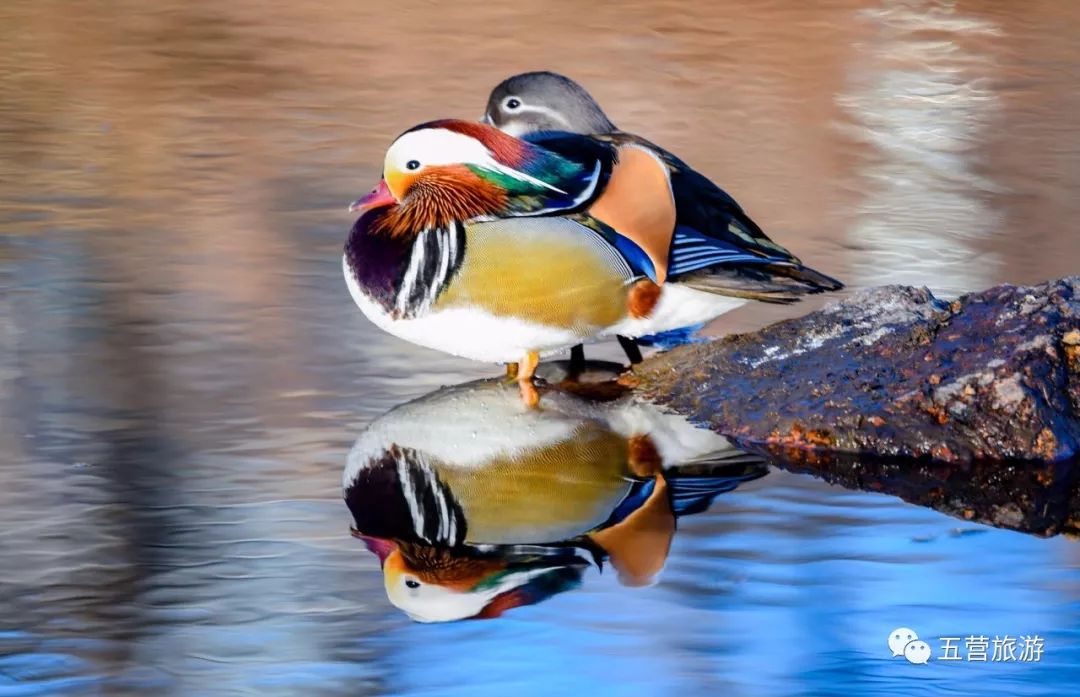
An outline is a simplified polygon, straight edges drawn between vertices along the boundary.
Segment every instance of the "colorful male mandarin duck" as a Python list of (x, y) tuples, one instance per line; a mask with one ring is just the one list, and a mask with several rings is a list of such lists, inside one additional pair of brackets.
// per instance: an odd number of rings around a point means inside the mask
[[(344, 498), (354, 520), (353, 533), (379, 558), (388, 599), (412, 618), (424, 622), (496, 617), (512, 608), (537, 602), (577, 586), (589, 565), (611, 566), (624, 586), (649, 585), (663, 569), (675, 530), (676, 517), (705, 510), (715, 497), (767, 472), (762, 459), (740, 451), (727, 439), (623, 394), (582, 395), (555, 387), (545, 396), (545, 410), (523, 406), (517, 391), (503, 381), (488, 379), (445, 388), (397, 407), (373, 421), (355, 441), (343, 473)], [(551, 379), (556, 368), (548, 363), (542, 368)]]
[[(670, 190), (675, 209), (674, 233), (668, 241), (658, 235), (642, 247), (656, 265), (656, 276), (677, 276), (719, 264), (742, 266), (743, 274), (724, 274), (713, 282), (714, 292), (774, 302), (790, 302), (799, 294), (842, 289), (840, 282), (803, 266), (789, 251), (772, 241), (730, 195), (671, 153), (638, 136), (620, 131), (586, 90), (569, 78), (544, 71), (519, 74), (503, 81), (490, 94), (483, 121), (517, 137), (532, 139), (533, 134), (558, 131), (589, 135), (614, 145), (620, 160), (630, 164), (614, 183), (639, 194), (644, 188), (662, 200), (665, 186), (643, 187), (650, 179), (662, 181)], [(624, 218), (605, 218), (613, 205), (622, 205), (618, 198), (612, 198), (607, 206), (594, 207), (592, 213), (618, 229)], [(632, 363), (641, 360), (633, 341), (619, 338)], [(749, 264), (735, 252), (758, 258)], [(660, 200), (656, 209), (669, 212)], [(723, 258), (724, 252), (732, 254), (732, 258)], [(778, 294), (777, 285), (786, 286)]]
[(766, 253), (765, 246), (732, 242), (732, 236), (710, 236), (679, 220), (668, 168), (649, 150), (571, 133), (542, 133), (523, 141), (485, 124), (442, 119), (405, 131), (388, 150), (379, 187), (349, 208), (363, 213), (351, 231), (344, 253), (345, 276), (354, 300), (374, 324), (406, 340), (475, 360), (518, 364), (517, 376), (524, 399), (534, 405), (539, 398), (531, 379), (541, 356), (612, 335), (640, 337), (703, 323), (751, 299), (788, 303), (801, 295), (839, 286), (836, 282), (802, 266), (785, 252)]

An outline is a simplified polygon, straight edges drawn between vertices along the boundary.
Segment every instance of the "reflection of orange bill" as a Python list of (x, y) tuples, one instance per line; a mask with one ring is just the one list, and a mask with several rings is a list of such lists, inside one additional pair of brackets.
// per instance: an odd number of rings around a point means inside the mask
[(355, 538), (362, 540), (369, 551), (375, 554), (380, 559), (380, 565), (384, 565), (386, 560), (390, 553), (396, 549), (397, 545), (393, 541), (386, 539), (364, 535), (354, 528), (350, 527), (350, 534)]

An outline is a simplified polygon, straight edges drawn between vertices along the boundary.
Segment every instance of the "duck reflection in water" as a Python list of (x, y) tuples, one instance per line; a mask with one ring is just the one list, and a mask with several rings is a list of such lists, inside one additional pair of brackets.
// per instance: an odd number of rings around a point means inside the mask
[(560, 364), (545, 365), (549, 384), (540, 410), (524, 406), (514, 386), (498, 378), (448, 387), (397, 407), (374, 421), (359, 437), (350, 452), (343, 478), (346, 502), (355, 521), (353, 532), (381, 561), (388, 599), (415, 621), (430, 622), (497, 617), (510, 608), (538, 602), (579, 585), (588, 565), (612, 566), (625, 586), (649, 585), (663, 567), (679, 516), (704, 511), (716, 496), (767, 472), (762, 460), (738, 450), (726, 439), (635, 399), (611, 379), (616, 373), (610, 364), (590, 363), (586, 375), (567, 380)]

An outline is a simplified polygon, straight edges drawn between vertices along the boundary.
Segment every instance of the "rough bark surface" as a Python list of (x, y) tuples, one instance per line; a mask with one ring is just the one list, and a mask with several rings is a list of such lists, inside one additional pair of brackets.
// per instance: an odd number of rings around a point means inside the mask
[[(1071, 277), (1031, 287), (999, 286), (949, 302), (938, 300), (927, 290), (894, 285), (866, 290), (804, 317), (775, 324), (757, 332), (731, 336), (710, 343), (682, 347), (649, 359), (624, 379), (650, 399), (726, 435), (779, 452), (800, 453), (793, 460), (805, 462), (807, 453), (848, 453), (886, 457), (919, 458), (958, 465), (980, 460), (1018, 460), (1060, 462), (1076, 456), (1080, 437), (1080, 277)], [(1059, 468), (1045, 468), (1045, 476), (1053, 476)]]

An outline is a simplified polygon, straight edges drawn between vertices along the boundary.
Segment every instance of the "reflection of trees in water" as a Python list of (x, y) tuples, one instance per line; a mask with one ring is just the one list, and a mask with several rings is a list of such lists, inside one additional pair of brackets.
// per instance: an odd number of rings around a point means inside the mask
[[(219, 377), (251, 364), (249, 399), (275, 388), (259, 378), (289, 360), (269, 368), (251, 354), (292, 331), (238, 310), (277, 301), (291, 256), (280, 252), (279, 229), (261, 223), (261, 191), (279, 172), (261, 152), (271, 133), (250, 127), (274, 92), (294, 83), (295, 69), (267, 64), (270, 40), (240, 33), (236, 25), (205, 7), (176, 3), (160, 12), (90, 3), (79, 12), (69, 4), (27, 3), (5, 9), (19, 21), (0, 21), (0, 209), (1, 232), (29, 238), (0, 253), (0, 310), (13, 326), (5, 327), (0, 360), (0, 469), (8, 486), (0, 491), (1, 551), (0, 595), (9, 611), (1, 627), (26, 632), (26, 646), (4, 647), (4, 651), (72, 654), (90, 662), (79, 674), (156, 680), (197, 647), (187, 646), (194, 619), (216, 617), (206, 636), (257, 617), (252, 598), (221, 575), (243, 576), (250, 563), (223, 551), (220, 530), (248, 528), (239, 538), (280, 535), (276, 509), (243, 512), (207, 504), (207, 491), (238, 486), (235, 480), (217, 481), (205, 465), (215, 408), (237, 383)], [(246, 583), (282, 607), (290, 577), (272, 564)], [(284, 665), (297, 643), (279, 642)], [(222, 649), (204, 638), (200, 646), (211, 653)], [(259, 414), (280, 412), (272, 406), (248, 410)]]
[(45, 629), (48, 636), (87, 639), (98, 642), (88, 653), (102, 674), (120, 674), (138, 665), (135, 646), (153, 630), (143, 594), (151, 588), (151, 578), (170, 564), (168, 512), (184, 494), (177, 472), (179, 453), (171, 443), (161, 397), (166, 393), (154, 360), (143, 350), (156, 325), (131, 313), (123, 295), (104, 285), (67, 287), (74, 306), (59, 310), (48, 295), (26, 296), (10, 307), (16, 323), (37, 317), (35, 324), (20, 332), (8, 360), (18, 378), (8, 381), (11, 399), (3, 405), (4, 492), (0, 494), (3, 535), (5, 626), (32, 633)]
[[(262, 364), (243, 344), (259, 340), (258, 332), (237, 341), (203, 334), (221, 326), (215, 322), (178, 322), (178, 310), (190, 297), (160, 291), (112, 236), (87, 234), (76, 251), (60, 248), (60, 257), (41, 254), (13, 267), (9, 287), (34, 290), (15, 294), (9, 308), (16, 328), (11, 353), (0, 357), (6, 379), (0, 413), (0, 468), (6, 486), (0, 489), (0, 532), (0, 558), (0, 598), (10, 611), (0, 626), (29, 633), (23, 644), (4, 643), (0, 651), (73, 655), (88, 662), (75, 668), (80, 674), (132, 680), (138, 693), (151, 681), (176, 685), (175, 694), (205, 693), (226, 684), (248, 684), (264, 675), (249, 662), (230, 662), (238, 644), (258, 645), (259, 664), (282, 673), (327, 661), (340, 648), (321, 643), (330, 625), (352, 620), (367, 609), (339, 601), (332, 595), (351, 588), (357, 574), (354, 555), (343, 555), (340, 565), (330, 564), (320, 536), (347, 546), (334, 472), (340, 452), (322, 445), (326, 434), (300, 423), (308, 398), (283, 399), (277, 384), (245, 384), (244, 364)], [(324, 585), (310, 585), (311, 569), (318, 569)], [(282, 362), (301, 362), (294, 353)]]
[(863, 249), (863, 262), (854, 266), (849, 281), (861, 286), (894, 283), (926, 285), (949, 295), (991, 284), (998, 260), (981, 252), (977, 242), (994, 234), (1002, 221), (987, 199), (1001, 187), (978, 173), (984, 140), (997, 117), (998, 99), (987, 83), (994, 74), (992, 49), (1001, 32), (988, 20), (960, 15), (951, 4), (887, 1), (882, 8), (861, 13), (878, 31), (851, 69), (851, 87), (837, 98), (851, 118), (846, 133), (870, 148), (859, 171), (866, 194), (857, 207), (857, 222), (849, 234), (853, 244)]

